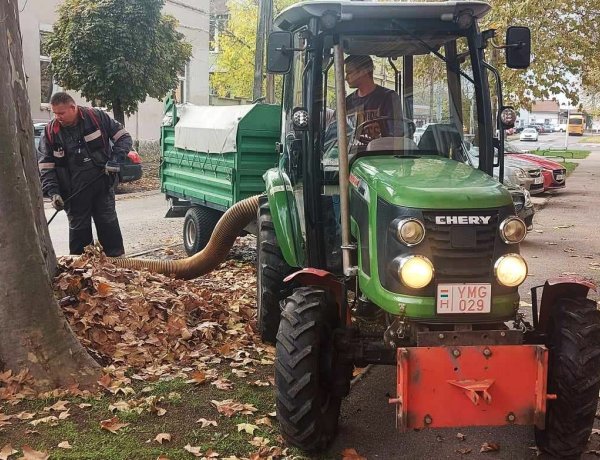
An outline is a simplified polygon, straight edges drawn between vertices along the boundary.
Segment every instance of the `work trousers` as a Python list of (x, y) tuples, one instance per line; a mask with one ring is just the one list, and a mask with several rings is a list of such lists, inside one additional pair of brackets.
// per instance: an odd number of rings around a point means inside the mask
[(79, 194), (71, 199), (67, 206), (66, 210), (69, 222), (69, 242), (70, 254), (77, 255), (83, 253), (85, 247), (93, 243), (93, 236), (91, 222), (93, 218), (98, 238), (106, 255), (112, 257), (120, 256), (124, 254), (123, 240), (116, 212), (114, 189), (108, 176), (88, 186), (88, 187)]

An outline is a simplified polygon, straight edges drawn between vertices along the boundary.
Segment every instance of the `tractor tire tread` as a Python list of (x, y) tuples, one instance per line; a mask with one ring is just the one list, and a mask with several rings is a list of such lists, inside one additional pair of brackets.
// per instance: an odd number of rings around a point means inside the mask
[(536, 430), (536, 440), (540, 449), (555, 457), (569, 459), (579, 458), (585, 449), (593, 426), (600, 387), (600, 312), (593, 301), (583, 298), (575, 299), (559, 299), (551, 317), (558, 326), (549, 331), (549, 344), (550, 362), (548, 374), (548, 393), (557, 393), (558, 399), (548, 402), (547, 409), (545, 430)]

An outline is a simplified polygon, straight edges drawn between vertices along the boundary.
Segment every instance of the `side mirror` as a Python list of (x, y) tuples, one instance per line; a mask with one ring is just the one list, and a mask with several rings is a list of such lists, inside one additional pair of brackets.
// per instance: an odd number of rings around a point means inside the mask
[(293, 57), (292, 34), (286, 31), (274, 31), (269, 36), (267, 48), (267, 71), (271, 73), (280, 74), (287, 74), (290, 70)]
[(529, 27), (522, 27), (512, 26), (507, 29), (506, 36), (506, 66), (513, 69), (525, 69), (530, 66), (531, 56), (531, 33)]

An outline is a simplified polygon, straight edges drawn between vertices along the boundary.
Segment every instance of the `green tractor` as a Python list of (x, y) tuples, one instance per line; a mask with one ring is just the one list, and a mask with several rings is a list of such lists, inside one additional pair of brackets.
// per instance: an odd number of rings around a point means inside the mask
[[(491, 8), (480, 1), (421, 3), (310, 1), (293, 5), (275, 18), (276, 31), (269, 36), (267, 59), (268, 72), (284, 75), (279, 167), (265, 172), (266, 195), (261, 198), (258, 213), (258, 326), (263, 340), (276, 344), (277, 414), (283, 436), (291, 444), (309, 452), (324, 450), (335, 436), (342, 399), (349, 393), (353, 367), (371, 364), (396, 365), (396, 423), (400, 431), (432, 427), (521, 424), (534, 425), (538, 448), (562, 458), (579, 457), (592, 430), (600, 386), (600, 318), (595, 303), (586, 298), (592, 284), (580, 279), (555, 279), (533, 289), (532, 314), (519, 313), (519, 287), (527, 277), (527, 264), (518, 251), (527, 229), (516, 213), (509, 191), (492, 176), (503, 177), (504, 130), (514, 125), (515, 111), (503, 105), (499, 73), (485, 58), (491, 47), (505, 49), (507, 67), (525, 70), (530, 63), (530, 31), (522, 26), (507, 29), (505, 45), (494, 44), (495, 30), (480, 31), (478, 22)], [(390, 117), (359, 117), (347, 111), (344, 62), (347, 55), (373, 57), (375, 83), (395, 89), (402, 106)], [(401, 124), (402, 134), (389, 129), (390, 119)]]

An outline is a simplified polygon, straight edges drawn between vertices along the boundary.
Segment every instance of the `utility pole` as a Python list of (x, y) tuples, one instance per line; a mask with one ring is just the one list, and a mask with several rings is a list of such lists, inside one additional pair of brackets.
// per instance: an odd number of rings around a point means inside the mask
[(256, 38), (255, 69), (254, 73), (253, 100), (256, 100), (262, 97), (262, 92), (264, 69), (264, 57), (266, 38), (271, 29), (272, 19), (272, 0), (259, 0), (258, 16), (258, 20)]

